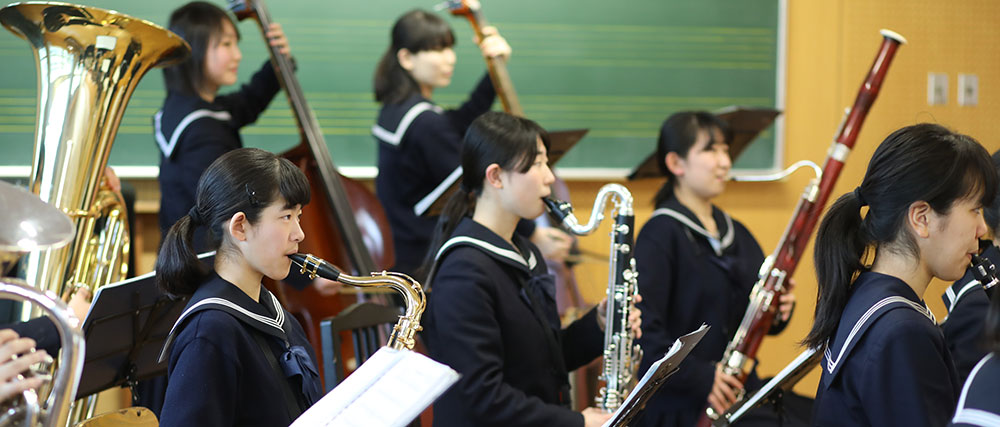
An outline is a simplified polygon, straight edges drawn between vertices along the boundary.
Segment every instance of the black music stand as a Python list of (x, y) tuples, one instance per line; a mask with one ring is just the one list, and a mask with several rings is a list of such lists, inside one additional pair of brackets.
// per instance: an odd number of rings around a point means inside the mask
[[(712, 113), (728, 123), (732, 134), (732, 140), (729, 144), (729, 151), (731, 159), (735, 162), (739, 156), (761, 132), (771, 126), (781, 111), (772, 108), (760, 107), (747, 107), (727, 106)], [(648, 178), (658, 178), (663, 176), (658, 165), (664, 160), (656, 158), (656, 147), (629, 175), (628, 180), (634, 180)]]
[[(158, 356), (171, 329), (181, 314), (187, 302), (187, 298), (174, 299), (160, 292), (155, 283), (155, 271), (147, 274), (99, 288), (96, 293), (82, 328), (86, 338), (86, 352), (83, 371), (77, 393), (77, 399), (117, 386), (131, 386), (134, 392), (136, 382), (163, 375), (167, 369), (167, 362), (159, 363)], [(215, 252), (198, 255), (202, 261), (211, 269)]]
[(653, 364), (647, 372), (607, 423), (606, 426), (629, 426), (642, 411), (649, 400), (669, 377), (674, 373), (679, 370), (679, 366), (684, 359), (703, 337), (710, 327), (704, 323), (699, 329), (677, 339), (672, 347), (663, 358)]

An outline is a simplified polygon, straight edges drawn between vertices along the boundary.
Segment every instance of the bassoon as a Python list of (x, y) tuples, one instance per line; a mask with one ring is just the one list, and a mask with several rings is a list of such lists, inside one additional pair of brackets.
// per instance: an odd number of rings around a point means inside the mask
[[(778, 310), (780, 297), (788, 291), (784, 281), (793, 274), (815, 228), (849, 153), (853, 149), (862, 125), (879, 92), (898, 47), (906, 41), (904, 37), (892, 31), (882, 29), (883, 40), (870, 70), (860, 88), (853, 105), (847, 112), (828, 151), (820, 176), (810, 182), (803, 194), (775, 252), (766, 259), (760, 270), (760, 277), (751, 292), (749, 305), (736, 333), (728, 345), (721, 361), (724, 372), (737, 378), (741, 383), (745, 383), (763, 339), (771, 328)], [(720, 415), (709, 406), (698, 426), (707, 426)]]

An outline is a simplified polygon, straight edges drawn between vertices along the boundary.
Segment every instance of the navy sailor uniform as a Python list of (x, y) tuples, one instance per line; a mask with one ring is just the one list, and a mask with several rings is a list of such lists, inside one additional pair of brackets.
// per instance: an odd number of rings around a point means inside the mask
[[(169, 354), (167, 391), (160, 422), (160, 426), (287, 426), (322, 395), (315, 356), (299, 323), (281, 307), (276, 298), (262, 286), (258, 304), (237, 287), (213, 273), (196, 291), (172, 329), (160, 357), (162, 361)], [(270, 357), (262, 351), (264, 344), (269, 348)], [(297, 408), (291, 408), (292, 398)]]
[(836, 330), (821, 361), (822, 373), (814, 406), (813, 425), (860, 426), (944, 426), (955, 409), (960, 385), (942, 333), (935, 323), (933, 315), (906, 283), (895, 277), (873, 272), (863, 272), (855, 281)]
[(463, 136), (472, 121), (490, 109), (495, 99), (495, 91), (487, 73), (480, 81), (465, 103), (455, 110), (444, 110), (419, 94), (414, 94), (402, 103), (383, 105), (372, 131), (378, 144), (378, 174), (375, 179), (376, 193), (384, 208), (391, 226), (396, 259), (395, 271), (413, 275), (421, 264), (428, 250), (437, 218), (422, 216), (431, 203), (461, 177), (460, 155)]
[[(719, 232), (718, 238), (711, 235), (692, 212), (672, 196), (660, 205), (638, 233), (634, 252), (638, 273), (638, 284), (643, 300), (637, 305), (642, 313), (642, 337), (639, 341), (644, 353), (638, 374), (644, 374), (654, 361), (662, 357), (677, 338), (694, 330), (704, 323), (713, 326), (674, 374), (651, 399), (638, 423), (648, 426), (693, 426), (704, 412), (714, 379), (716, 364), (721, 358), (729, 341), (735, 333), (749, 302), (749, 296), (764, 258), (761, 248), (749, 230), (717, 207), (712, 206), (712, 215)], [(750, 390), (760, 386), (754, 370), (747, 385)], [(784, 324), (771, 329), (776, 334)]]
[(565, 329), (561, 328), (556, 310), (554, 283), (537, 248), (524, 237), (515, 233), (512, 239), (514, 246), (482, 225), (465, 217), (437, 254), (425, 323), (425, 336), (432, 358), (451, 367), (461, 374), (461, 379), (434, 404), (434, 426), (583, 426), (583, 415), (569, 408), (570, 395), (567, 372), (594, 360), (603, 350), (602, 333), (597, 323), (596, 310), (592, 310)]
[[(948, 314), (941, 326), (946, 342), (954, 360), (959, 379), (964, 382), (973, 368), (988, 352), (984, 342), (984, 330), (986, 314), (990, 304), (990, 294), (973, 275), (970, 268), (964, 276), (949, 287), (942, 296)], [(1000, 250), (991, 243), (981, 255), (996, 265), (1000, 264)]]
[(951, 421), (953, 426), (1000, 426), (1000, 376), (1000, 358), (997, 358), (995, 353), (989, 353), (978, 362), (971, 371), (969, 377), (962, 390), (955, 414)]
[(160, 150), (159, 180), (161, 195), (159, 218), (162, 235), (195, 205), (197, 184), (202, 174), (212, 162), (225, 153), (243, 146), (239, 133), (239, 129), (256, 121), (281, 88), (271, 63), (266, 62), (254, 76), (236, 92), (218, 95), (211, 104), (195, 94), (185, 94), (173, 91), (168, 92), (162, 109), (153, 116), (154, 138)]

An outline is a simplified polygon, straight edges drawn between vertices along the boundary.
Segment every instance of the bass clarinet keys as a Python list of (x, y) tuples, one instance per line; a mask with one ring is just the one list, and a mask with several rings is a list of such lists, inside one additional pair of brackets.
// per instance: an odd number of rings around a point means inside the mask
[(636, 344), (628, 321), (634, 299), (638, 294), (636, 265), (631, 253), (634, 242), (634, 226), (633, 199), (628, 189), (618, 184), (606, 184), (599, 191), (588, 223), (582, 226), (572, 213), (573, 209), (570, 203), (549, 198), (543, 199), (547, 209), (567, 230), (577, 235), (587, 235), (593, 233), (604, 217), (603, 211), (609, 200), (614, 199), (613, 211), (614, 219), (610, 251), (609, 280), (607, 295), (604, 347), (602, 371), (600, 378), (605, 384), (600, 390), (596, 399), (597, 406), (606, 411), (613, 412), (622, 404), (637, 381), (637, 371), (642, 355), (642, 349)]

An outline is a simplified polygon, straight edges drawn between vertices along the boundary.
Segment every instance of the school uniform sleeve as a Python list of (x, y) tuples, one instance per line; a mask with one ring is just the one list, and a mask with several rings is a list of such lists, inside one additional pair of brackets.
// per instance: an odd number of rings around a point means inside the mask
[[(176, 342), (172, 350), (170, 375), (160, 421), (161, 427), (202, 425), (222, 426), (235, 424), (238, 392), (241, 382), (237, 359), (223, 350), (221, 344), (204, 336), (199, 336), (184, 342)], [(188, 327), (198, 327), (194, 323), (201, 319), (192, 319), (192, 323)]]
[(232, 122), (237, 127), (242, 127), (256, 121), (260, 114), (264, 111), (280, 89), (280, 85), (273, 67), (269, 61), (265, 61), (262, 67), (254, 74), (249, 82), (242, 85), (240, 89), (234, 92), (221, 95), (216, 98), (215, 103), (223, 106), (232, 116)]
[(559, 406), (547, 404), (537, 397), (530, 396), (506, 383), (503, 377), (503, 340), (495, 311), (496, 289), (491, 276), (482, 265), (466, 257), (457, 257), (454, 252), (442, 265), (434, 284), (434, 321), (438, 329), (431, 347), (448, 350), (436, 353), (439, 361), (463, 374), (451, 392), (459, 393), (471, 406), (468, 410), (475, 419), (485, 420), (482, 425), (510, 426), (515, 425), (564, 426), (583, 426), (583, 418), (581, 414)]
[[(663, 356), (678, 337), (671, 336), (669, 325), (670, 313), (665, 312), (675, 303), (671, 298), (677, 285), (675, 277), (677, 255), (670, 243), (671, 233), (668, 227), (658, 225), (666, 223), (663, 219), (655, 223), (647, 223), (637, 238), (635, 248), (635, 255), (639, 284), (639, 292), (643, 299), (637, 306), (642, 312), (642, 337), (640, 341), (644, 355), (639, 371), (640, 375), (644, 374), (654, 362)], [(680, 367), (662, 387), (666, 389), (682, 390), (695, 396), (708, 396), (714, 379), (716, 361), (702, 358), (693, 352), (685, 358)]]
[(582, 317), (578, 319), (562, 330), (562, 350), (568, 372), (572, 371), (589, 363), (602, 354), (603, 350), (603, 334), (597, 320), (597, 308), (595, 307)]
[(455, 124), (458, 129), (466, 129), (471, 123), (474, 120), (482, 114), (490, 110), (496, 98), (496, 93), (488, 72), (481, 79), (469, 97), (459, 108), (452, 110), (447, 110), (445, 114), (451, 122)]
[(36, 341), (36, 349), (43, 349), (54, 357), (58, 352), (61, 346), (60, 336), (58, 330), (53, 322), (46, 316), (42, 316), (37, 318), (0, 327), (0, 329), (7, 328), (14, 330), (20, 337), (30, 338)]
[(984, 331), (986, 314), (989, 308), (990, 300), (985, 290), (981, 286), (977, 286), (961, 297), (947, 319), (941, 326), (947, 344), (953, 356), (957, 372), (960, 380), (964, 381), (974, 367), (988, 352), (984, 344)]
[(864, 403), (863, 410), (870, 425), (945, 426), (954, 412), (958, 397), (956, 391), (957, 384), (952, 384), (949, 373), (953, 368), (947, 361), (943, 340), (934, 328), (926, 324), (926, 319), (901, 310), (896, 310), (886, 314), (879, 322), (891, 322), (893, 326), (880, 328), (876, 334), (865, 338), (881, 344), (867, 353), (864, 372), (859, 378), (859, 397)]

